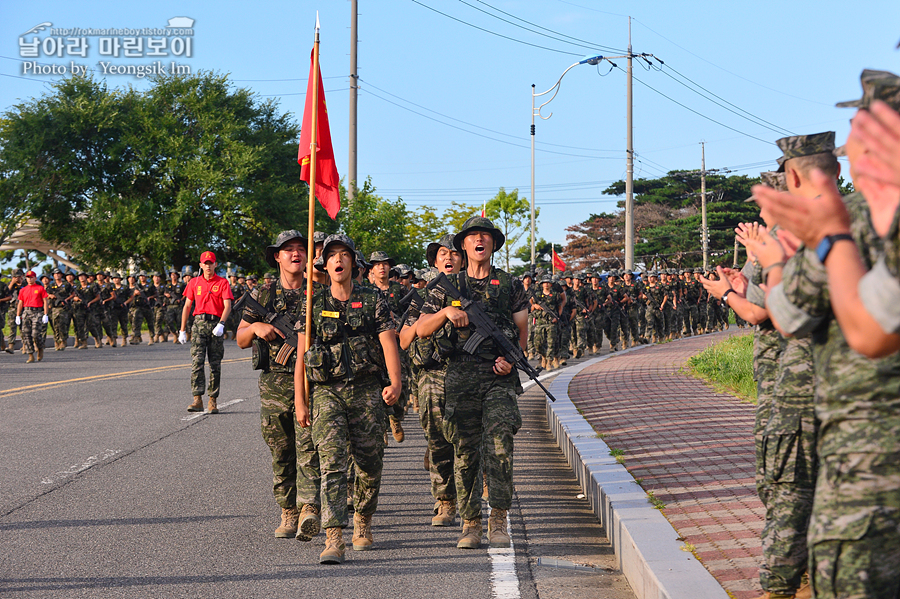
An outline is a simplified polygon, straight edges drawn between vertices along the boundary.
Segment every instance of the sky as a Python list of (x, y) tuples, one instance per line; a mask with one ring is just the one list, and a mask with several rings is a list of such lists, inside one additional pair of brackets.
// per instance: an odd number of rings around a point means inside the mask
[[(479, 206), (504, 187), (532, 200), (530, 139), (532, 84), (538, 94), (552, 87), (568, 67), (589, 55), (620, 56), (627, 52), (630, 18), (632, 51), (654, 55), (653, 68), (635, 58), (633, 90), (634, 178), (656, 178), (673, 169), (699, 169), (703, 141), (707, 167), (751, 176), (772, 169), (780, 152), (773, 142), (783, 136), (835, 130), (839, 145), (847, 136), (852, 110), (835, 108), (834, 103), (860, 97), (859, 75), (865, 67), (900, 72), (900, 4), (893, 0), (852, 3), (824, 0), (817, 2), (605, 2), (578, 0), (359, 0), (358, 179), (371, 178), (379, 196), (403, 199), (411, 210), (426, 204), (442, 212), (453, 200)], [(283, 2), (62, 2), (7, 2), (0, 28), (0, 110), (42, 94), (59, 75), (24, 72), (32, 59), (43, 65), (85, 64), (111, 85), (147, 88), (147, 82), (132, 75), (103, 74), (101, 65), (150, 65), (155, 60), (229, 74), (234, 84), (279, 101), (280, 110), (301, 119), (317, 12), (321, 25), (321, 66), (339, 175), (347, 176), (349, 140), (350, 0)], [(614, 208), (620, 199), (601, 192), (626, 174), (626, 59), (612, 58), (596, 66), (578, 65), (564, 75), (557, 97), (536, 117), (535, 204), (540, 210), (537, 236), (559, 245), (566, 243), (567, 227)], [(194, 19), (190, 56), (125, 58), (99, 55), (102, 36), (89, 36), (86, 56), (59, 56), (21, 57), (20, 40), (46, 39), (50, 32), (25, 33), (48, 21), (55, 28), (164, 28), (174, 16)]]

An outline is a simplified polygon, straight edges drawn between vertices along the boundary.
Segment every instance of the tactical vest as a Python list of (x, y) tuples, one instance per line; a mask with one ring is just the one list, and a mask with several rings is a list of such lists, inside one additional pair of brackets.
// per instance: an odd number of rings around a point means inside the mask
[[(284, 343), (280, 336), (275, 340), (271, 342), (255, 336), (252, 343), (252, 365), (254, 369), (266, 372), (294, 373), (296, 364), (296, 352), (292, 353), (285, 366), (276, 362), (276, 358)], [(302, 299), (298, 302), (293, 311), (289, 311), (280, 279), (269, 284), (260, 286), (257, 301), (271, 311), (287, 314), (291, 321), (295, 323), (301, 317), (303, 303)]]
[(552, 313), (545, 310), (541, 310), (536, 312), (539, 321), (547, 323), (552, 323), (554, 319), (558, 321), (560, 319), (559, 308), (562, 301), (562, 294), (554, 291), (547, 295), (542, 292), (535, 294), (534, 300), (551, 309)]
[[(519, 331), (512, 318), (511, 305), (512, 280), (509, 274), (492, 266), (485, 293), (478, 293), (468, 285), (468, 277), (465, 272), (448, 276), (452, 284), (466, 297), (481, 304), (482, 309), (513, 344), (519, 344)], [(471, 324), (468, 328), (445, 327), (437, 332), (447, 332), (448, 340), (441, 335), (435, 341), (439, 344), (448, 342), (453, 348), (452, 354), (466, 354), (463, 347), (474, 329)], [(500, 353), (492, 340), (488, 338), (479, 345), (478, 355), (487, 360), (494, 360)], [(452, 298), (445, 295), (443, 307), (452, 305)]]
[(384, 378), (385, 364), (383, 352), (376, 332), (377, 326), (375, 318), (376, 314), (377, 292), (354, 284), (350, 297), (346, 304), (346, 312), (341, 316), (339, 302), (333, 298), (330, 287), (318, 290), (313, 296), (312, 309), (313, 340), (310, 349), (305, 355), (305, 365), (309, 380), (316, 383), (350, 382), (363, 376), (373, 374)]

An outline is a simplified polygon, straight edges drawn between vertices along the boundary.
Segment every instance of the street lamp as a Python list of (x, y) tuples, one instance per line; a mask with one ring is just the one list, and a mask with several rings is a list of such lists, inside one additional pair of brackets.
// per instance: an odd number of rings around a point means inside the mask
[[(546, 120), (552, 116), (552, 113), (545, 117), (540, 114), (541, 109), (555, 98), (559, 90), (562, 79), (573, 67), (584, 64), (597, 65), (605, 58), (601, 55), (586, 57), (582, 60), (571, 65), (565, 70), (554, 85), (543, 93), (535, 93), (535, 84), (532, 85), (532, 112), (531, 135), (531, 253), (531, 264), (533, 269), (535, 262), (535, 185), (534, 179), (535, 167), (534, 152), (535, 154), (535, 116), (539, 116), (541, 119)], [(556, 90), (551, 98), (535, 109), (535, 98), (549, 93)]]

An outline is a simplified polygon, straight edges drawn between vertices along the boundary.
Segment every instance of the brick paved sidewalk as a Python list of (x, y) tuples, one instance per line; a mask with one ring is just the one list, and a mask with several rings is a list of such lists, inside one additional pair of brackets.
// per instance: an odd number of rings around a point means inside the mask
[(752, 431), (755, 406), (729, 395), (714, 392), (701, 381), (679, 373), (688, 358), (735, 332), (728, 332), (679, 340), (610, 358), (582, 371), (570, 383), (569, 396), (610, 448), (624, 450), (626, 468), (642, 485), (666, 505), (662, 512), (687, 544), (694, 545), (696, 555), (722, 586), (737, 599), (745, 599), (759, 595), (758, 568), (761, 561), (760, 535), (766, 513), (757, 495), (754, 480), (755, 463)]

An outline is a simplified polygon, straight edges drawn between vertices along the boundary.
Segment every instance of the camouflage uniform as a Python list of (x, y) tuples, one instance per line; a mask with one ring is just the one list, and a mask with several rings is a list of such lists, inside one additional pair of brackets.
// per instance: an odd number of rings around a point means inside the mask
[(21, 328), (23, 344), (26, 354), (30, 354), (34, 353), (36, 348), (44, 347), (47, 325), (43, 323), (43, 308), (24, 308), (21, 317)]
[(633, 345), (643, 341), (639, 323), (640, 319), (640, 306), (642, 302), (640, 296), (642, 293), (643, 285), (636, 281), (632, 280), (631, 284), (623, 282), (622, 286), (623, 290), (632, 300), (625, 309), (625, 313), (627, 317), (626, 333), (625, 338), (631, 340)]
[(684, 299), (685, 307), (685, 326), (686, 332), (689, 336), (696, 335), (701, 327), (699, 321), (699, 311), (698, 306), (700, 301), (702, 286), (700, 283), (691, 277), (685, 284), (685, 295)]
[[(482, 468), (487, 482), (490, 507), (506, 511), (511, 507), (513, 488), (513, 438), (521, 425), (521, 418), (516, 401), (517, 373), (515, 369), (507, 376), (498, 376), (492, 371), (496, 355), (492, 340), (484, 341), (479, 348), (480, 354), (470, 355), (461, 349), (471, 331), (467, 328), (450, 330), (449, 363), (444, 381), (445, 403), (442, 424), (445, 438), (452, 443), (455, 450), (454, 470), (459, 514), (463, 520), (481, 520)], [(521, 282), (493, 266), (490, 275), (484, 279), (474, 279), (463, 273), (449, 276), (450, 281), (463, 295), (481, 303), (483, 309), (514, 344), (519, 343), (519, 333), (511, 315), (528, 309), (528, 301)], [(453, 301), (436, 288), (429, 293), (422, 313), (436, 313)]]
[[(85, 285), (82, 292), (82, 296), (84, 301), (86, 321), (85, 326), (89, 334), (94, 337), (98, 345), (103, 335), (101, 323), (102, 317), (102, 307), (99, 299), (89, 306), (88, 304), (100, 295), (100, 287), (98, 283), (94, 282)], [(86, 342), (87, 335), (83, 338)]]
[[(850, 349), (830, 308), (827, 274), (813, 251), (806, 249), (785, 267), (783, 281), (771, 290), (768, 302), (771, 313), (788, 332), (796, 336), (811, 335), (816, 377), (815, 411), (820, 423), (818, 443), (819, 469), (809, 530), (811, 584), (817, 598), (848, 597), (896, 597), (900, 591), (900, 418), (900, 353), (879, 359), (868, 359)], [(860, 194), (855, 193), (843, 198), (851, 219), (851, 231), (864, 266), (870, 271), (883, 253), (883, 241), (872, 228), (868, 207)]]
[(71, 318), (71, 312), (66, 301), (73, 293), (73, 287), (64, 281), (61, 283), (51, 282), (47, 287), (47, 292), (56, 296), (50, 299), (50, 323), (52, 324), (55, 341), (58, 347), (65, 347), (68, 341)]
[(665, 337), (665, 324), (663, 310), (661, 307), (662, 303), (665, 298), (665, 293), (662, 287), (657, 283), (650, 282), (644, 288), (644, 293), (647, 298), (645, 302), (646, 306), (647, 333), (652, 337), (652, 341), (658, 343)]
[[(6, 345), (5, 340), (4, 331), (7, 311), (11, 303), (13, 303), (12, 300), (7, 300), (0, 303), (0, 348), (5, 348)], [(7, 284), (0, 279), (0, 298), (12, 297), (12, 292)]]
[(549, 360), (558, 358), (560, 354), (560, 325), (559, 308), (562, 301), (561, 294), (554, 292), (547, 294), (539, 292), (533, 296), (535, 303), (540, 302), (552, 311), (534, 310), (531, 314), (536, 318), (535, 346), (538, 353), (543, 357)]
[[(383, 386), (381, 380), (383, 353), (377, 337), (383, 332), (396, 330), (390, 307), (382, 293), (355, 284), (347, 302), (337, 301), (328, 287), (313, 296), (313, 347), (306, 355), (306, 370), (311, 382), (310, 410), (312, 425), (312, 437), (320, 459), (323, 528), (347, 527), (348, 523), (347, 496), (347, 474), (351, 455), (355, 466), (354, 510), (360, 515), (368, 516), (376, 512), (383, 465), (385, 421), (385, 405), (381, 393)], [(295, 330), (305, 333), (305, 313), (295, 324)], [(316, 351), (325, 356), (320, 366), (311, 357)]]
[(80, 281), (73, 282), (73, 290), (80, 302), (73, 298), (71, 303), (72, 305), (71, 312), (75, 332), (76, 346), (80, 346), (82, 342), (86, 342), (88, 333), (88, 312), (85, 304), (93, 297), (86, 299), (85, 292), (87, 287), (81, 285)]
[(7, 341), (7, 349), (13, 349), (15, 343), (18, 325), (15, 322), (15, 317), (17, 313), (17, 304), (19, 291), (25, 286), (21, 283), (11, 283), (9, 286), (9, 292), (12, 298), (10, 302), (6, 313), (9, 324), (9, 338)]
[(589, 287), (583, 286), (576, 290), (572, 289), (573, 298), (568, 308), (571, 308), (571, 317), (573, 336), (573, 344), (576, 350), (576, 357), (580, 357), (588, 351), (591, 346), (592, 336), (590, 331), (592, 318), (590, 312), (585, 313), (585, 309), (578, 305), (579, 303), (586, 308), (590, 309), (592, 301)]
[(606, 306), (609, 322), (609, 330), (608, 334), (611, 348), (611, 351), (618, 351), (620, 339), (620, 335), (627, 339), (627, 333), (624, 331), (624, 327), (626, 318), (625, 311), (622, 301), (626, 293), (621, 287), (619, 283), (615, 283), (611, 286), (607, 284), (607, 295)]
[(134, 308), (134, 312), (132, 322), (132, 336), (131, 343), (136, 344), (141, 340), (142, 325), (146, 320), (151, 341), (156, 335), (156, 331), (154, 317), (154, 307), (156, 303), (157, 288), (149, 281), (142, 283), (138, 280), (135, 284), (135, 291), (140, 290), (143, 294), (139, 293), (135, 296), (132, 304)]
[(608, 335), (609, 331), (608, 324), (608, 320), (606, 316), (606, 309), (604, 305), (607, 297), (606, 288), (597, 280), (598, 286), (594, 287), (594, 282), (592, 278), (592, 290), (596, 304), (593, 314), (593, 320), (592, 327), (594, 338), (594, 345), (598, 350), (601, 349), (604, 332)]
[[(273, 493), (279, 506), (283, 508), (301, 507), (305, 505), (321, 506), (319, 459), (312, 437), (312, 429), (297, 426), (294, 405), (294, 373), (296, 362), (296, 352), (292, 353), (286, 365), (277, 364), (276, 358), (283, 345), (283, 341), (267, 342), (259, 338), (260, 351), (268, 352), (268, 367), (260, 373), (259, 381), (261, 430), (262, 435), (272, 454), (273, 484)], [(293, 290), (283, 288), (279, 279), (271, 284), (258, 287), (250, 294), (254, 299), (271, 310), (281, 313), (286, 313), (295, 321), (301, 316), (305, 297), (305, 288)], [(249, 307), (243, 310), (242, 319), (251, 324), (261, 321), (262, 316)]]

